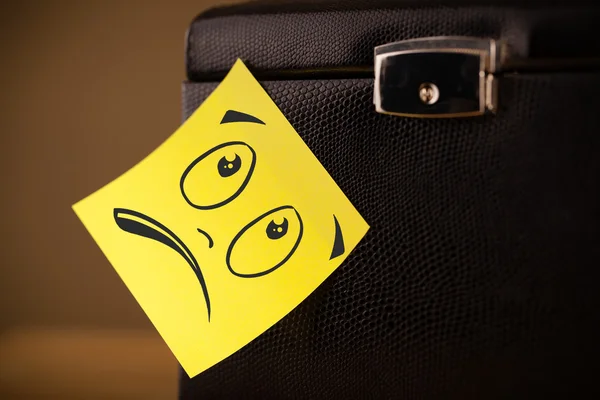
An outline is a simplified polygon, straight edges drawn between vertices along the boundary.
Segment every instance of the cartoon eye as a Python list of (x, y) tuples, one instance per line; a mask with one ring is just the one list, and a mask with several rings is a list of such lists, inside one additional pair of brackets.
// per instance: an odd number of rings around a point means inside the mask
[(274, 271), (287, 262), (296, 250), (301, 240), (303, 232), (303, 224), (299, 213), (291, 206), (283, 206), (274, 209), (258, 217), (243, 228), (233, 239), (227, 251), (226, 262), (231, 273), (239, 277), (252, 278), (266, 275)]
[(185, 170), (180, 181), (180, 188), (184, 198), (192, 207), (204, 210), (217, 208), (235, 199), (244, 189), (248, 183), (254, 170), (256, 159), (256, 154), (250, 146), (242, 142), (228, 142), (215, 147), (195, 159)]

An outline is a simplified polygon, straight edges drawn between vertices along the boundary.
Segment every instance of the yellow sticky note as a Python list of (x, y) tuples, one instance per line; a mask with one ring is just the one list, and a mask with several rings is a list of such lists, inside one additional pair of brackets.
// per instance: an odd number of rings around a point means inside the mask
[(370, 228), (243, 63), (238, 60), (223, 82), (180, 128), (150, 155), (120, 177), (73, 206), (76, 213), (164, 339), (188, 375), (195, 376), (240, 349), (281, 319), (301, 302), (340, 265)]

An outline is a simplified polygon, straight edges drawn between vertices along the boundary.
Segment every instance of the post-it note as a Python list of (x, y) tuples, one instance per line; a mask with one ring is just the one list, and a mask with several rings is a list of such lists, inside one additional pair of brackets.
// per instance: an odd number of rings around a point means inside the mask
[(244, 64), (239, 59), (220, 85), (180, 128), (152, 153), (126, 173), (72, 207), (188, 374), (193, 377), (242, 348), (290, 312), (324, 281), (346, 258), (370, 228)]

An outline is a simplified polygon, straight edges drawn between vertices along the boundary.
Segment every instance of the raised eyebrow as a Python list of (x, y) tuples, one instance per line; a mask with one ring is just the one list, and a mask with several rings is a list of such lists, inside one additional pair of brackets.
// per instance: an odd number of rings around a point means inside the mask
[(256, 117), (249, 114), (233, 110), (228, 110), (221, 121), (220, 124), (239, 122), (253, 123), (265, 125), (263, 121)]

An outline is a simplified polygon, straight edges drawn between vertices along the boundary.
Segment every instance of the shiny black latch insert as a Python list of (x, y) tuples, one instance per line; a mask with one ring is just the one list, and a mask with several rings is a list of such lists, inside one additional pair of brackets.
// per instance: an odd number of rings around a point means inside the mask
[(459, 37), (436, 37), (403, 41), (375, 47), (375, 82), (374, 101), (376, 112), (409, 117), (436, 118), (464, 117), (481, 115), (487, 112), (495, 112), (497, 107), (497, 84), (493, 74), (498, 70), (501, 59), (501, 48), (495, 40)]

